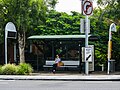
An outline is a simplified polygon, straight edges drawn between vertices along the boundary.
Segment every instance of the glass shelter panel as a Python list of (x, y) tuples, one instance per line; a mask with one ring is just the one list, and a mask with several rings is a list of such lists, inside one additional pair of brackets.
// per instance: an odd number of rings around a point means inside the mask
[(58, 54), (62, 60), (79, 60), (80, 56), (79, 51), (80, 51), (80, 47), (78, 42), (72, 41), (53, 41), (55, 42), (50, 42), (46, 45), (45, 50), (46, 54), (45, 52), (46, 57), (45, 55), (47, 61), (48, 60), (54, 60), (55, 56)]

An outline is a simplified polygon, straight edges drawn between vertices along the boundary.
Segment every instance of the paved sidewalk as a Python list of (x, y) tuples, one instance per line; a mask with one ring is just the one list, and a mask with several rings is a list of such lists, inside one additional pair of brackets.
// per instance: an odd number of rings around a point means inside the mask
[(114, 74), (110, 75), (98, 74), (94, 74), (94, 73), (89, 75), (79, 74), (70, 74), (66, 73), (68, 74), (64, 73), (53, 74), (51, 73), (35, 73), (31, 75), (0, 75), (0, 80), (58, 80), (73, 81), (120, 81), (120, 74), (119, 73), (112, 75)]

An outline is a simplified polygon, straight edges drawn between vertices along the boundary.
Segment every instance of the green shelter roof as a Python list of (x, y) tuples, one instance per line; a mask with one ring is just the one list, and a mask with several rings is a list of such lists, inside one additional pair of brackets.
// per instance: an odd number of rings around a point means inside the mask
[[(33, 35), (35, 36), (31, 36), (27, 38), (31, 40), (42, 39), (53, 39), (51, 40), (58, 39), (85, 39), (85, 35)], [(91, 35), (88, 35), (89, 38)]]

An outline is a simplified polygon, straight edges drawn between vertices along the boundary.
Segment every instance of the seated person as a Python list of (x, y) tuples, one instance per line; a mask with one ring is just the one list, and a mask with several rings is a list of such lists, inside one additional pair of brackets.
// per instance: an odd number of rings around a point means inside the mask
[(55, 62), (53, 65), (53, 73), (55, 73), (58, 63), (62, 60), (59, 58), (59, 55), (56, 55)]

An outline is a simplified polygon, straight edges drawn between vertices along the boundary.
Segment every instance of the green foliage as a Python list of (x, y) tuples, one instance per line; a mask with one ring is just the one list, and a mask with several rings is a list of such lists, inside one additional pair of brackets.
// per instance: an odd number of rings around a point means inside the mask
[[(99, 22), (101, 26), (100, 25), (99, 30), (101, 30), (101, 32), (99, 32), (99, 34), (101, 37), (101, 39), (99, 43), (99, 44), (102, 46), (98, 48), (102, 50), (102, 54), (104, 53), (106, 57), (104, 61), (104, 63), (107, 59), (107, 50), (108, 44), (107, 46), (108, 40), (108, 33), (110, 24), (114, 22), (115, 23), (117, 27), (117, 32), (115, 33), (114, 31), (112, 34), (112, 59), (115, 59), (116, 63), (116, 67), (117, 65), (119, 68), (120, 62), (119, 57), (120, 59), (120, 52), (119, 54), (120, 50), (120, 42), (119, 44), (120, 38), (120, 9), (119, 11), (120, 5), (120, 0), (98, 0), (98, 4), (102, 6), (103, 9), (101, 9), (101, 14), (99, 15), (100, 17), (100, 22)], [(100, 53), (99, 56), (101, 55)], [(101, 58), (102, 60), (102, 55)], [(103, 7), (104, 5), (104, 9)], [(98, 56), (97, 57), (98, 59)]]
[(52, 10), (47, 15), (46, 21), (44, 25), (41, 25), (36, 28), (34, 28), (34, 34), (37, 35), (68, 35), (68, 34), (70, 35), (75, 34), (73, 35), (78, 34), (80, 34), (79, 30), (80, 26), (79, 23), (80, 25), (80, 15), (82, 18), (82, 15), (76, 12), (71, 12), (71, 15), (69, 15), (66, 13), (60, 12), (62, 13)]
[(22, 63), (18, 65), (12, 64), (8, 64), (1, 66), (0, 67), (0, 74), (5, 75), (28, 75), (33, 72), (33, 70), (30, 64)]
[(53, 9), (55, 8), (55, 6), (58, 2), (58, 0), (47, 0), (48, 3), (50, 8)]
[(18, 69), (17, 74), (22, 75), (27, 75), (33, 72), (33, 69), (30, 64), (23, 63), (20, 63), (19, 67), (18, 65)]
[(7, 64), (3, 66), (2, 69), (2, 74), (7, 75), (16, 75), (17, 73), (17, 66), (13, 64)]
[[(17, 31), (18, 39), (17, 37), (18, 41), (19, 49), (23, 49), (18, 51), (20, 52), (20, 56), (19, 54), (20, 57), (20, 63), (24, 62), (25, 58), (24, 52), (26, 41), (26, 34), (25, 34), (27, 31), (27, 36), (31, 35), (32, 33), (29, 31), (31, 30), (37, 26), (37, 25), (42, 24), (45, 20), (45, 16), (47, 15), (45, 15), (47, 11), (47, 6), (44, 0), (0, 0), (0, 13), (1, 11), (0, 16), (0, 33), (2, 29), (3, 30), (5, 29), (3, 29), (6, 23), (9, 22), (13, 22), (15, 24)], [(1, 38), (2, 36), (2, 35), (0, 36)]]
[(2, 66), (0, 64), (0, 76), (2, 73)]

